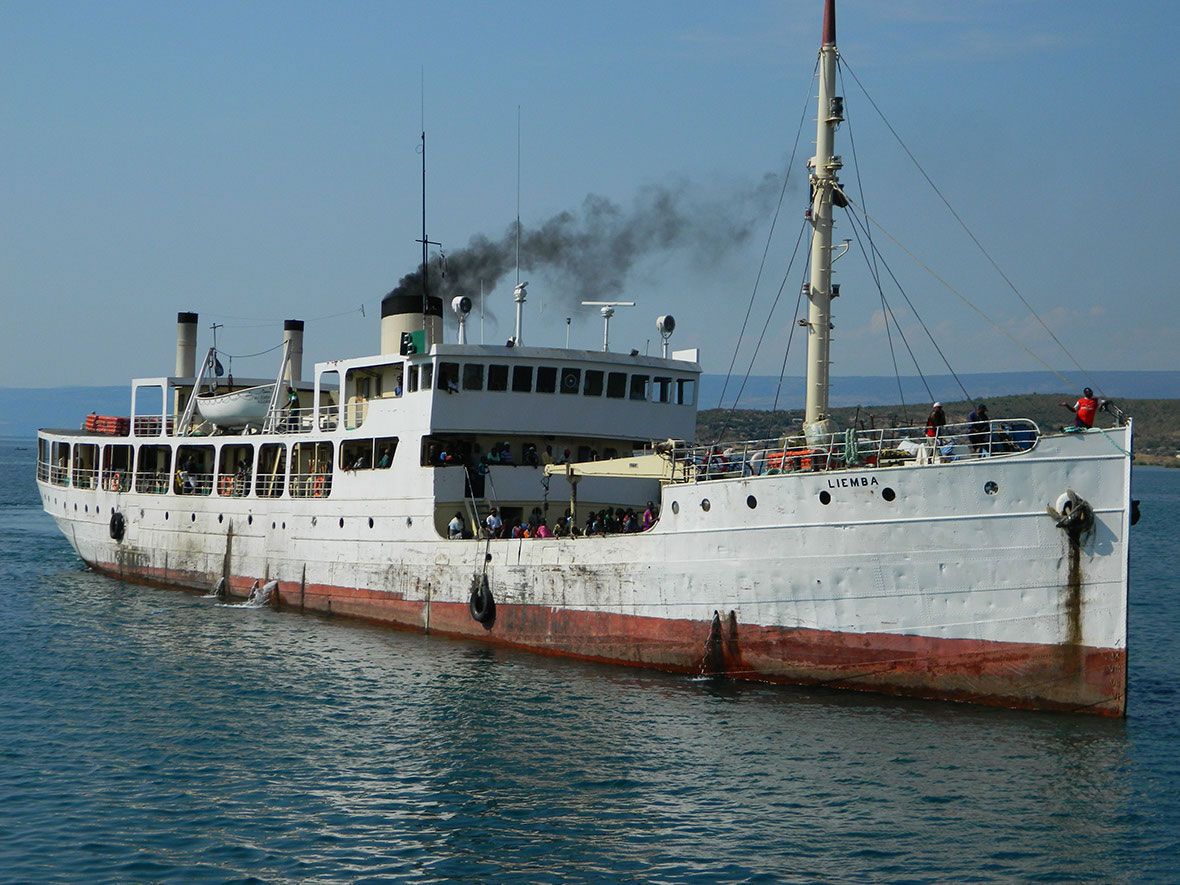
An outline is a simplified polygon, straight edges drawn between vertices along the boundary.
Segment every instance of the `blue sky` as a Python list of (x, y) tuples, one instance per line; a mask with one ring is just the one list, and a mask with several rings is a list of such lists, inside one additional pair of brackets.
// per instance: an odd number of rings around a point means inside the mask
[[(785, 168), (811, 82), (820, 25), (820, 0), (770, 2), (518, 3), (53, 3), (9, 1), (0, 5), (0, 298), (0, 385), (110, 384), (172, 371), (175, 312), (196, 309), (203, 323), (224, 322), (220, 341), (228, 353), (254, 353), (279, 341), (282, 318), (307, 318), (307, 361), (375, 352), (379, 298), (416, 264), (420, 203), (417, 144), (423, 68), (429, 148), (429, 231), (451, 251), (478, 234), (500, 235), (515, 214), (517, 106), (522, 115), (522, 217), (526, 228), (599, 194), (627, 209), (644, 187), (677, 188), (706, 214)], [(838, 11), (840, 51), (935, 182), (1072, 353), (1062, 354), (961, 232), (901, 152), (853, 81), (843, 87), (869, 212), (897, 239), (1042, 359), (1061, 369), (1171, 369), (1178, 351), (1175, 146), (1180, 140), (1174, 46), (1180, 12), (1173, 4), (998, 0), (964, 3), (843, 0)], [(615, 348), (647, 348), (659, 313), (677, 315), (676, 346), (700, 346), (706, 371), (725, 372), (733, 354), (770, 223), (769, 204), (743, 243), (655, 252), (628, 273), (623, 297), (640, 302), (613, 321)], [(878, 237), (884, 255), (957, 371), (1039, 370), (1041, 363), (986, 324), (902, 252)], [(833, 374), (889, 374), (879, 296), (856, 246), (839, 264)], [(574, 346), (596, 347), (602, 332), (596, 313), (569, 307), (557, 280), (534, 272), (524, 333), (529, 344), (561, 344), (571, 314)], [(791, 182), (751, 319), (761, 331), (799, 230), (815, 114), (810, 102)], [(777, 375), (802, 274), (795, 266), (753, 369)], [(925, 371), (946, 371), (893, 289), (885, 289)], [(510, 291), (504, 285), (489, 296), (488, 342), (511, 333)], [(847, 125), (836, 136), (847, 184), (855, 182)], [(270, 357), (234, 364), (236, 374), (271, 375)], [(802, 353), (796, 339), (787, 372), (802, 372)], [(751, 360), (748, 333), (737, 364)], [(846, 221), (836, 237), (855, 235)]]

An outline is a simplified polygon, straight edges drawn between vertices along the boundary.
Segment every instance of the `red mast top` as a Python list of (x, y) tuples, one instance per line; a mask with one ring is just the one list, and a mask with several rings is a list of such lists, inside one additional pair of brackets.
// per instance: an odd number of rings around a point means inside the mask
[(823, 24), (823, 34), (822, 45), (834, 45), (836, 42), (836, 35), (835, 0), (825, 0), (825, 4)]

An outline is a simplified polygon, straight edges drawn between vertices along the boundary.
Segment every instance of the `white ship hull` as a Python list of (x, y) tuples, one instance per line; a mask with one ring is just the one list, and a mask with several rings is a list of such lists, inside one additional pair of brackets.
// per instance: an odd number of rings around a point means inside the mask
[[(222, 575), (243, 596), (255, 580), (279, 580), (279, 604), (595, 660), (784, 682), (820, 683), (921, 696), (1121, 715), (1125, 708), (1127, 559), (1130, 427), (1042, 438), (1035, 450), (1013, 456), (957, 463), (726, 479), (664, 486), (660, 523), (647, 533), (575, 539), (441, 541), (434, 528), (432, 495), (387, 497), (370, 485), (351, 498), (346, 474), (328, 499), (248, 499), (120, 493), (40, 485), (45, 506), (88, 565), (127, 579), (209, 590)], [(1076, 549), (1045, 509), (1071, 488), (1093, 505), (1096, 525)], [(471, 587), (484, 570), (497, 607), (493, 624), (480, 624), (467, 611)], [(109, 519), (113, 509), (127, 515), (123, 541), (110, 538)], [(424, 472), (445, 484), (447, 471)]]

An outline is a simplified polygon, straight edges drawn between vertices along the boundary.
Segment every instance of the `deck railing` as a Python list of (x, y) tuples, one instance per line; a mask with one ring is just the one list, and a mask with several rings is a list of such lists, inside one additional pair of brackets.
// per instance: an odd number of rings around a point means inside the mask
[(293, 473), (290, 477), (290, 495), (294, 498), (327, 497), (331, 492), (332, 480), (331, 469), (330, 467), (325, 471), (306, 473)]
[(840, 432), (809, 440), (801, 436), (745, 441), (725, 445), (682, 447), (674, 449), (676, 477), (692, 482), (740, 476), (769, 475), (793, 472), (817, 472), (867, 467), (885, 467), (906, 464), (936, 464), (973, 460), (1013, 454), (1032, 448), (1041, 435), (1038, 426), (1029, 419), (1009, 419), (949, 425), (939, 428), (935, 436), (927, 436), (927, 428), (917, 426)]

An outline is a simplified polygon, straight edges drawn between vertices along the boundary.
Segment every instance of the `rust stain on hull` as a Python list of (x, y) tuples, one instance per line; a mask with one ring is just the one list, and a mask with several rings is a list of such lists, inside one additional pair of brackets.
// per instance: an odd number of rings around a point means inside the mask
[[(413, 600), (383, 591), (312, 584), (301, 581), (279, 582), (277, 603), (423, 633), (428, 619), (430, 634), (477, 640), (553, 656), (692, 674), (704, 672), (746, 680), (786, 684), (819, 685), (911, 697), (966, 702), (1019, 709), (1054, 710), (1118, 717), (1125, 714), (1126, 649), (858, 633), (738, 624), (734, 612), (705, 621), (656, 618), (497, 601), (496, 622), (492, 630), (472, 619), (468, 603)], [(201, 590), (210, 576), (165, 569), (137, 569), (133, 576), (116, 564), (90, 563), (96, 571), (153, 586)], [(248, 596), (254, 577), (233, 575), (228, 583), (234, 596)]]

